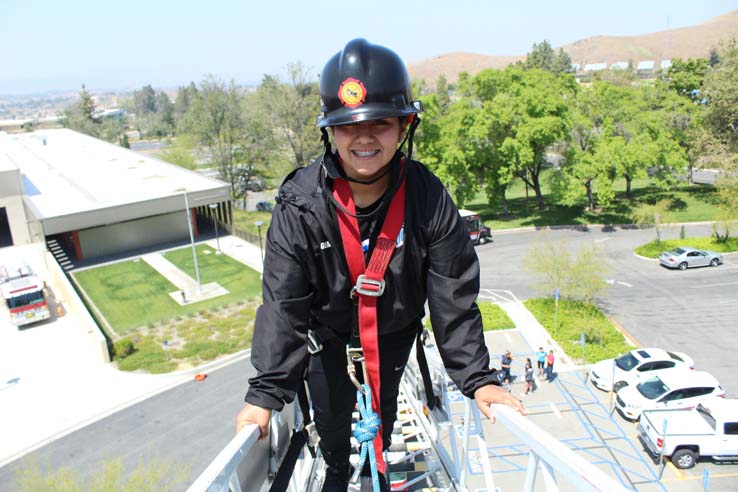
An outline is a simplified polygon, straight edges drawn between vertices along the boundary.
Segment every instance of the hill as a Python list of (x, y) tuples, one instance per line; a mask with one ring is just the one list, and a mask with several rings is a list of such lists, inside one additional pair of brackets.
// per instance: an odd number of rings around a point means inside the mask
[[(581, 66), (590, 63), (612, 63), (620, 61), (631, 61), (636, 65), (641, 61), (652, 60), (658, 62), (663, 59), (705, 57), (709, 56), (710, 49), (717, 46), (722, 41), (738, 35), (738, 10), (712, 18), (699, 25), (635, 36), (594, 36), (561, 46), (570, 55), (572, 62)], [(413, 79), (424, 79), (431, 87), (439, 75), (444, 74), (450, 82), (457, 80), (459, 72), (466, 71), (472, 74), (486, 68), (502, 68), (515, 61), (525, 59), (526, 54), (507, 56), (494, 56), (463, 52), (452, 52), (409, 64), (408, 68)]]

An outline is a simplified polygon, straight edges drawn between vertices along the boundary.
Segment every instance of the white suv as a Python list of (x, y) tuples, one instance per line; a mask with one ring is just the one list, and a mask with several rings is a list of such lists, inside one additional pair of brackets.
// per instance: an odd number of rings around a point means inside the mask
[(694, 371), (683, 368), (674, 368), (674, 369), (659, 371), (658, 375), (651, 377), (645, 376), (637, 385), (624, 387), (617, 393), (616, 406), (619, 412), (627, 418), (638, 421), (643, 410), (660, 409), (691, 408), (707, 398), (715, 396), (724, 397), (725, 392), (715, 377), (704, 371)]
[(637, 383), (638, 379), (652, 371), (658, 371), (680, 366), (694, 369), (694, 362), (689, 356), (681, 352), (669, 351), (658, 348), (640, 348), (631, 351), (615, 359), (605, 359), (593, 364), (590, 374), (590, 379), (594, 386), (605, 391), (618, 391), (623, 387)]

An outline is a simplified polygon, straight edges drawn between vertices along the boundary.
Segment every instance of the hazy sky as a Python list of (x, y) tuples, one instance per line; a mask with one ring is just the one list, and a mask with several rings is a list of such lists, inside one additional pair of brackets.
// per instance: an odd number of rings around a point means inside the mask
[(603, 2), (595, 0), (443, 0), (340, 1), (328, 0), (212, 0), (208, 1), (132, 0), (113, 2), (102, 0), (0, 0), (0, 94), (16, 94), (50, 90), (77, 90), (84, 82), (91, 90), (136, 88), (149, 83), (156, 88), (200, 81), (207, 74), (242, 83), (258, 83), (264, 73), (283, 75), (288, 62), (301, 61), (317, 74), (326, 60), (352, 38), (363, 37), (396, 50), (407, 63), (454, 51), (496, 55), (526, 54), (533, 43), (548, 39), (555, 47), (592, 35), (633, 35), (696, 24), (738, 8), (738, 0), (624, 0)]

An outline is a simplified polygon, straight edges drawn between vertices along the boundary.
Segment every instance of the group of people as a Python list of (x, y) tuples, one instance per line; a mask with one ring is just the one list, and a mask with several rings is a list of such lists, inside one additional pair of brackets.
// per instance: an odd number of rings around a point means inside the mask
[[(537, 365), (537, 375), (543, 377), (550, 383), (553, 379), (553, 371), (555, 360), (555, 356), (552, 349), (546, 352), (541, 345), (536, 353)], [(500, 361), (500, 369), (497, 373), (497, 377), (501, 386), (511, 392), (511, 376), (510, 369), (512, 362), (512, 356), (510, 350), (506, 350), (502, 355)], [(523, 391), (523, 395), (527, 395), (535, 391), (535, 386), (534, 382), (535, 378), (531, 358), (525, 358), (524, 380), (525, 386)]]

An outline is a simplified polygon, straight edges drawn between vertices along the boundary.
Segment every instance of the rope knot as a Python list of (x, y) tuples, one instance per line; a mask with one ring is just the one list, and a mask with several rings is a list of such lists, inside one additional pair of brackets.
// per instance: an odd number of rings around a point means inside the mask
[(375, 412), (371, 412), (367, 415), (364, 415), (362, 419), (356, 425), (353, 434), (356, 439), (361, 443), (373, 440), (376, 436), (380, 426), (380, 420), (378, 416)]

